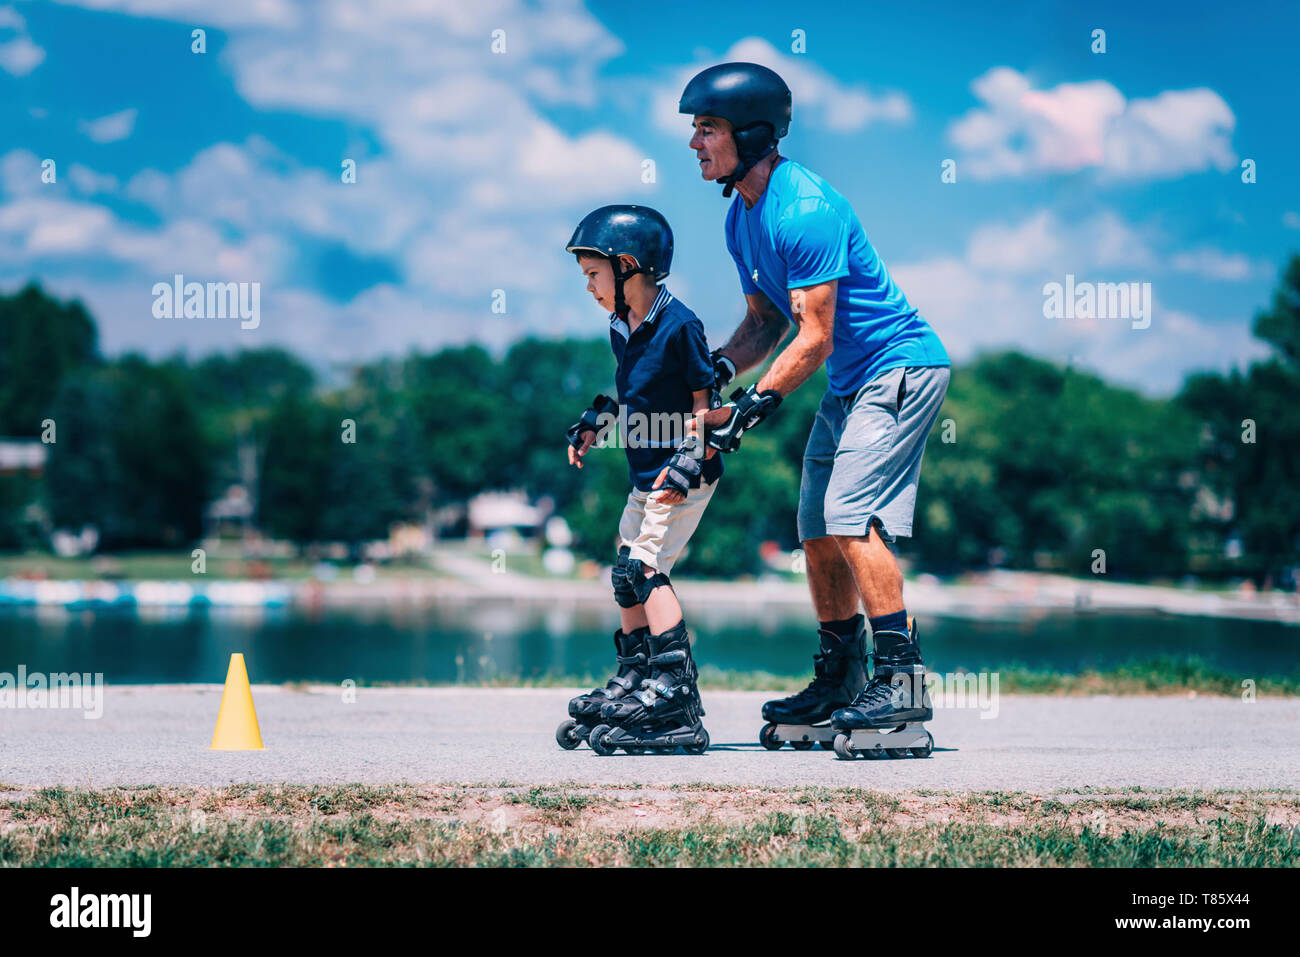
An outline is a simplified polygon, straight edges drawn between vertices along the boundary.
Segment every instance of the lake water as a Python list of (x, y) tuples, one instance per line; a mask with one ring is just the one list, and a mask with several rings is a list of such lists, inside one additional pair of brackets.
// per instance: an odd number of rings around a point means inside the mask
[[(0, 672), (15, 672), (20, 663), (30, 672), (101, 672), (110, 683), (223, 682), (231, 652), (243, 652), (254, 682), (319, 681), (469, 683), (588, 674), (604, 676), (610, 671), (615, 614), (601, 610), (456, 605), (430, 610), (371, 608), (336, 611), (208, 609), (161, 612), (123, 610), (69, 611), (59, 608), (0, 608)], [(984, 620), (922, 616), (920, 644), (931, 671), (992, 670), (1013, 665), (1068, 673), (1158, 656), (1195, 657), (1244, 676), (1300, 674), (1300, 628), (1279, 623), (1176, 616), (1054, 613), (1018, 619)], [(810, 672), (815, 636), (810, 617), (744, 618), (741, 612), (716, 609), (691, 621), (697, 663), (724, 669), (798, 675)]]

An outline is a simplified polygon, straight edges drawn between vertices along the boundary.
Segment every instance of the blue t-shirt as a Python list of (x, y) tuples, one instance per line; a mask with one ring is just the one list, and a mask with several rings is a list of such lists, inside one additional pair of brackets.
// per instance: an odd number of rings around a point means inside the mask
[(738, 192), (726, 218), (727, 247), (737, 265), (744, 293), (762, 292), (792, 320), (789, 290), (839, 279), (831, 354), (826, 364), (832, 393), (841, 396), (852, 395), (881, 372), (898, 367), (949, 366), (949, 358), (937, 335), (895, 285), (848, 201), (815, 173), (788, 159), (782, 159), (774, 169), (765, 191), (750, 210)]
[[(617, 363), (616, 382), (620, 407), (620, 426), (633, 484), (641, 491), (650, 491), (661, 470), (685, 438), (685, 424), (694, 414), (693, 392), (713, 387), (714, 373), (703, 325), (693, 312), (660, 285), (657, 297), (645, 320), (629, 335), (628, 324), (611, 313), (610, 340)], [(723, 472), (721, 453), (704, 461), (702, 479), (711, 485)]]

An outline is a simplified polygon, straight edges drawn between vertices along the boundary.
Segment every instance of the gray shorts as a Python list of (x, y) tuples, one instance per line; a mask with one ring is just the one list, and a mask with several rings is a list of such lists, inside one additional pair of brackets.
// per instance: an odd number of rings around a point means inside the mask
[(855, 396), (838, 397), (828, 391), (821, 402), (805, 451), (798, 512), (798, 534), (801, 541), (833, 535), (864, 536), (872, 522), (878, 522), (887, 541), (911, 535), (917, 488), (925, 444), (944, 399), (951, 371), (946, 367), (898, 368), (884, 371), (864, 385)]

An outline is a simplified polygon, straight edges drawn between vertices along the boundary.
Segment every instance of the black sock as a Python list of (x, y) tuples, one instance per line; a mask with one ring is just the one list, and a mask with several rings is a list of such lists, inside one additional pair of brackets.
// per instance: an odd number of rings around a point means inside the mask
[(906, 610), (904, 609), (898, 612), (870, 619), (873, 635), (874, 652), (878, 658), (897, 658), (915, 652), (911, 647), (911, 639)]
[(848, 619), (820, 621), (819, 626), (820, 630), (832, 633), (843, 641), (853, 639), (862, 628), (863, 617), (860, 613)]
[(907, 614), (905, 609), (898, 612), (871, 618), (869, 622), (873, 632), (884, 630), (889, 631), (896, 631), (908, 635)]

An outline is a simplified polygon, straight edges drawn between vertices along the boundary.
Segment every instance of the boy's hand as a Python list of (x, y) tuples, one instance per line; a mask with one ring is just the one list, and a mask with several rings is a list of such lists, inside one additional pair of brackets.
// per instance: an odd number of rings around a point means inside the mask
[(696, 432), (691, 432), (658, 475), (652, 490), (664, 489), (657, 498), (662, 504), (675, 505), (685, 501), (692, 482), (700, 477), (703, 469), (703, 457), (699, 455), (703, 443)]
[(596, 432), (588, 430), (580, 433), (581, 443), (580, 447), (575, 448), (572, 444), (567, 446), (569, 464), (580, 469), (583, 468), (582, 458), (586, 453), (594, 442), (597, 436)]

